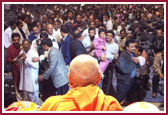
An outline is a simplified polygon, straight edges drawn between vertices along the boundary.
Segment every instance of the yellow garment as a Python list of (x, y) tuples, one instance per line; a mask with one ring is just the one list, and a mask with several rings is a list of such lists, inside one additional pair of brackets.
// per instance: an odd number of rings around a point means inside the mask
[(106, 96), (103, 92), (98, 86), (93, 85), (89, 85), (85, 87), (80, 87), (74, 88), (68, 91), (67, 94), (66, 94), (62, 96), (53, 96), (47, 99), (43, 104), (39, 110), (40, 111), (121, 111), (123, 110), (119, 103), (118, 102), (114, 97), (110, 96)]

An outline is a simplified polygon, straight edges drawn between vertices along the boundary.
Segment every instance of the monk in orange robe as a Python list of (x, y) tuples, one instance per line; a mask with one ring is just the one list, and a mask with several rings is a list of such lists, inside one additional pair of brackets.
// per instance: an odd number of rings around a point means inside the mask
[(55, 96), (49, 97), (43, 104), (39, 110), (42, 111), (121, 111), (123, 110), (119, 103), (114, 97), (110, 96), (106, 96), (103, 92), (97, 85), (100, 82), (101, 78), (101, 71), (100, 73), (98, 62), (92, 57), (88, 55), (79, 55), (71, 61), (70, 66), (70, 70), (68, 74), (69, 85), (71, 88), (65, 95)]

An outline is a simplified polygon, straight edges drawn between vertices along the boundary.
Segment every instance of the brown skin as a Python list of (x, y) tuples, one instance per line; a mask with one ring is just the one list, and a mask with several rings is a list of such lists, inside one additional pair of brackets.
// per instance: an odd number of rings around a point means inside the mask
[(78, 56), (71, 61), (70, 66), (70, 70), (68, 74), (69, 86), (72, 88), (78, 87), (82, 87), (92, 84), (96, 85), (100, 82), (101, 78), (101, 72), (100, 72), (98, 64), (96, 60), (92, 57), (88, 55), (80, 55)]

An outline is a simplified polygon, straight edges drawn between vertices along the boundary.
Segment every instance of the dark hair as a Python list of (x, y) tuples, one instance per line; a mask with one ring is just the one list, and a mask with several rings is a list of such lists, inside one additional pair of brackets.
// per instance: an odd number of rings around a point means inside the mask
[(20, 39), (20, 34), (18, 33), (12, 33), (11, 38), (12, 36), (12, 41), (14, 37), (19, 37)]
[(101, 23), (97, 26), (98, 28), (102, 26), (102, 27), (106, 28), (104, 24), (102, 23)]
[(91, 21), (90, 20), (89, 25), (93, 22), (95, 23), (95, 21)]
[(46, 28), (42, 28), (41, 31), (42, 33), (42, 31), (46, 31), (47, 33), (47, 29)]
[(50, 38), (45, 38), (47, 39), (43, 39), (41, 42), (41, 45), (46, 45), (50, 47), (54, 46), (53, 45), (53, 44)]
[(67, 14), (63, 14), (62, 17), (63, 20), (67, 21), (68, 19), (68, 18)]
[(126, 34), (126, 29), (122, 29), (121, 28), (120, 33), (124, 31)]
[(76, 25), (72, 28), (73, 32), (77, 30), (78, 30), (79, 26), (77, 25)]
[(107, 11), (104, 16), (108, 16), (106, 17), (110, 18), (109, 13)]
[(90, 27), (88, 30), (89, 33), (90, 30), (94, 30), (95, 32), (95, 28), (94, 27)]
[(60, 31), (64, 32), (65, 33), (69, 33), (69, 27), (66, 25), (62, 25)]
[(40, 35), (40, 38), (44, 38), (42, 39), (48, 38), (48, 34), (44, 32), (43, 31)]
[(109, 33), (111, 33), (113, 36), (114, 38), (115, 34), (112, 30), (108, 30), (107, 29), (106, 34)]
[(105, 32), (106, 33), (105, 29), (99, 29), (98, 34), (102, 33), (100, 32)]
[(22, 21), (27, 17), (29, 16), (25, 14), (24, 14), (21, 15), (21, 19)]
[(34, 27), (38, 27), (37, 26), (34, 22), (34, 24), (32, 24), (31, 29), (32, 27), (32, 31)]
[(53, 23), (58, 22), (60, 25), (61, 23), (62, 22), (58, 19)]
[(129, 44), (134, 43), (137, 41), (133, 39), (129, 39), (127, 40), (126, 41), (125, 46), (129, 46)]
[(82, 33), (82, 31), (79, 31), (79, 32), (75, 34), (75, 32), (73, 36), (76, 40), (77, 39), (80, 38)]
[(73, 12), (72, 10), (68, 10), (67, 13), (68, 14), (70, 12), (74, 13)]
[(25, 39), (22, 41), (22, 45), (25, 41), (28, 41), (31, 45), (31, 41), (29, 39)]
[(19, 20), (16, 24), (16, 26), (18, 26), (23, 23)]
[(140, 53), (140, 56), (142, 54), (143, 50), (144, 49), (140, 46), (136, 46), (136, 47)]
[(11, 20), (10, 22), (10, 26), (12, 26), (17, 23), (16, 22), (15, 20)]
[(50, 20), (51, 19), (54, 23), (54, 18), (50, 17), (47, 19)]

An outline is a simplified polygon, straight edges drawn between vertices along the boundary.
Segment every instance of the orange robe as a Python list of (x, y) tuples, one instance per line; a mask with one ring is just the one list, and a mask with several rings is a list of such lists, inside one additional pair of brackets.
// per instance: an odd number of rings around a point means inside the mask
[(80, 87), (74, 88), (68, 91), (67, 94), (66, 94), (62, 96), (53, 96), (48, 98), (43, 104), (39, 110), (40, 111), (121, 111), (123, 110), (119, 103), (118, 102), (114, 97), (110, 96), (106, 96), (103, 92), (98, 86), (93, 85), (89, 85), (85, 87)]

